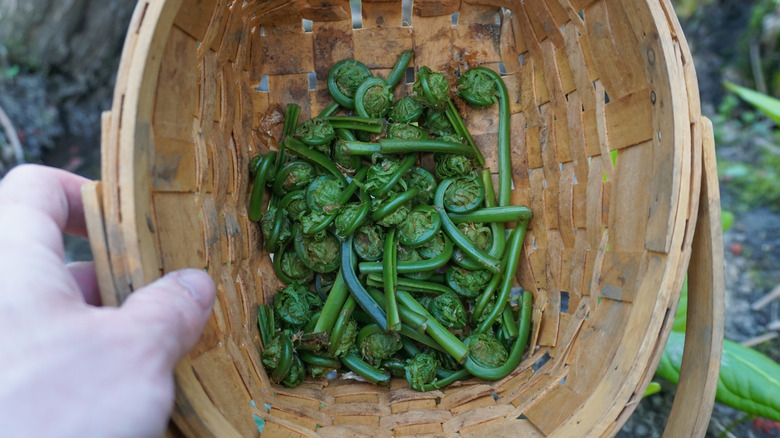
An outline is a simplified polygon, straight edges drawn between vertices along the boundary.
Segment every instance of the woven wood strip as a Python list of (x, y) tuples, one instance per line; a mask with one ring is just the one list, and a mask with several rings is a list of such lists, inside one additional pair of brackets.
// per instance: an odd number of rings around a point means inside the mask
[[(256, 433), (254, 415), (265, 420), (264, 434), (298, 436), (449, 434), (505, 433), (523, 430), (532, 436), (574, 436), (614, 434), (630, 412), (649, 379), (669, 328), (664, 316), (673, 310), (688, 260), (698, 204), (702, 140), (698, 91), (688, 48), (668, 3), (609, 0), (484, 1), (420, 0), (404, 13), (401, 1), (362, 2), (359, 29), (353, 29), (349, 2), (233, 2), (225, 0), (140, 1), (126, 44), (111, 117), (105, 117), (103, 208), (107, 256), (119, 299), (163, 273), (186, 265), (207, 268), (218, 284), (218, 300), (202, 341), (178, 369), (176, 423), (189, 435), (247, 436)], [(513, 202), (535, 210), (517, 272), (519, 284), (535, 293), (531, 353), (511, 376), (497, 382), (473, 382), (429, 394), (416, 393), (401, 379), (385, 389), (349, 381), (311, 382), (291, 390), (271, 385), (259, 361), (256, 304), (270, 302), (280, 285), (261, 246), (259, 228), (245, 217), (249, 182), (245, 169), (253, 155), (276, 148), (285, 104), (298, 103), (305, 119), (330, 102), (324, 83), (330, 64), (346, 56), (364, 60), (378, 77), (386, 75), (400, 50), (415, 49), (415, 67), (426, 65), (454, 76), (468, 66), (481, 65), (506, 72), (512, 116)], [(471, 112), (465, 120), (495, 174), (497, 108)], [(410, 93), (410, 84), (401, 85), (398, 96)], [(311, 20), (311, 32), (304, 29), (302, 19)]]

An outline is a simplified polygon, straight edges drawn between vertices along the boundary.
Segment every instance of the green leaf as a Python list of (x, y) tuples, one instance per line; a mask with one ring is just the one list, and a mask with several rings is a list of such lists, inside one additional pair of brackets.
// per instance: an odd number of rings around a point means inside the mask
[(780, 126), (780, 100), (754, 90), (739, 86), (729, 82), (724, 82), (725, 87), (736, 94), (741, 98), (763, 112), (768, 116), (776, 123)]
[[(715, 401), (731, 406), (748, 414), (776, 421), (780, 421), (780, 388), (780, 366), (762, 353), (725, 339), (721, 361), (721, 365)], [(670, 335), (660, 362), (656, 375), (674, 383), (678, 383), (685, 338), (685, 334), (672, 331)]]
[(685, 332), (687, 324), (687, 310), (688, 306), (687, 285), (687, 276), (686, 276), (681, 292), (680, 298), (678, 303), (678, 307), (676, 312), (673, 325), (672, 330), (678, 332)]
[(661, 385), (657, 382), (653, 381), (648, 386), (643, 396), (643, 397), (647, 397), (654, 394), (659, 393), (661, 389)]
[(725, 232), (732, 227), (735, 220), (735, 217), (732, 211), (726, 210), (722, 210), (721, 215), (722, 224), (722, 228), (723, 232)]

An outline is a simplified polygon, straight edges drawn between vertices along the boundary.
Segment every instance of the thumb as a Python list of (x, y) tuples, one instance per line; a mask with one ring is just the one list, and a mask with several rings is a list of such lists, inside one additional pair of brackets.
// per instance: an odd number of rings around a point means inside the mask
[(149, 340), (159, 346), (171, 368), (193, 348), (200, 336), (211, 312), (215, 296), (215, 287), (211, 277), (202, 270), (194, 269), (184, 269), (169, 273), (152, 283), (132, 293), (121, 307), (121, 312), (136, 324), (143, 324), (143, 328), (148, 331)]

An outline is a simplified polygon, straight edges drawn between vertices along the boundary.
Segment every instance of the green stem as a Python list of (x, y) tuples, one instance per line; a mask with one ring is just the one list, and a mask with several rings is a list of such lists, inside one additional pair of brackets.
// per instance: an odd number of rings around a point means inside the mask
[(340, 129), (355, 130), (376, 133), (381, 133), (384, 128), (384, 119), (380, 118), (373, 118), (358, 116), (331, 116), (326, 118), (326, 119), (334, 129)]
[(389, 192), (408, 170), (414, 166), (417, 160), (416, 154), (408, 154), (400, 164), (395, 172), (382, 187), (370, 194), (376, 197), (382, 197)]
[(511, 306), (507, 304), (504, 308), (502, 315), (502, 327), (507, 338), (509, 339), (513, 339), (517, 337), (518, 333), (514, 316), (513, 310)]
[(480, 365), (473, 360), (470, 355), (466, 359), (463, 367), (476, 377), (486, 380), (498, 380), (503, 378), (510, 374), (520, 363), (530, 333), (530, 329), (532, 305), (532, 294), (528, 291), (524, 291), (522, 299), (522, 306), (520, 319), (518, 325), (518, 337), (516, 338), (506, 363), (498, 367), (491, 368)]
[[(482, 314), (491, 297), (498, 286), (501, 277), (506, 267), (507, 260), (504, 256), (504, 251), (506, 243), (506, 232), (504, 223), (501, 221), (491, 221), (492, 242), (487, 254), (502, 260), (499, 272), (494, 274), (491, 280), (476, 305), (473, 314), (473, 321), (477, 321)], [(481, 172), (481, 177), (485, 191), (485, 208), (522, 208), (524, 214), (527, 212), (530, 216), (530, 210), (524, 207), (516, 207), (512, 206), (504, 207), (497, 207), (497, 201), (491, 174), (489, 169), (483, 169)]]
[(407, 307), (414, 312), (422, 314), (428, 319), (428, 323), (426, 333), (439, 343), (443, 349), (460, 363), (462, 363), (468, 354), (468, 348), (456, 337), (440, 323), (421, 305), (409, 294), (401, 290), (397, 290), (397, 297), (401, 304)]
[(341, 309), (349, 296), (349, 292), (343, 277), (341, 270), (339, 270), (326, 300), (323, 306), (321, 315), (312, 331), (316, 333), (324, 332), (327, 333), (331, 332), (335, 323), (338, 318), (340, 309)]
[(483, 72), (494, 80), (497, 90), (499, 109), (498, 148), (499, 184), (499, 193), (498, 202), (499, 206), (506, 206), (511, 205), (511, 179), (512, 167), (511, 160), (510, 129), (511, 117), (509, 97), (505, 83), (499, 74), (491, 69), (483, 67), (475, 67), (475, 69)]
[(357, 190), (359, 188), (360, 188), (368, 172), (369, 169), (366, 165), (358, 170), (352, 178), (347, 187), (342, 194), (339, 199), (339, 204), (342, 205), (348, 202)]
[(284, 244), (275, 252), (273, 260), (273, 265), (274, 271), (278, 279), (288, 285), (295, 283), (301, 283), (285, 274), (281, 267), (281, 261), (284, 254), (291, 245), (289, 242)]
[(301, 109), (301, 107), (296, 104), (289, 104), (286, 106), (284, 123), (282, 133), (282, 138), (293, 135), (295, 131), (298, 124), (298, 120)]
[[(397, 280), (397, 287), (409, 292), (435, 294), (454, 293), (450, 288), (442, 284), (432, 282), (399, 277)], [(382, 276), (377, 273), (370, 273), (367, 278), (367, 286), (381, 287), (384, 285)]]
[(449, 217), (443, 205), (444, 195), (447, 189), (454, 180), (454, 178), (448, 178), (440, 183), (436, 191), (434, 203), (436, 208), (440, 215), (444, 231), (463, 252), (469, 257), (479, 262), (482, 267), (495, 274), (500, 270), (500, 263), (498, 259), (478, 249), (457, 227)]
[(364, 361), (354, 353), (349, 352), (344, 355), (341, 358), (342, 363), (348, 368), (368, 381), (379, 385), (386, 386), (390, 383), (390, 374), (370, 365)]
[(308, 364), (325, 368), (330, 368), (337, 369), (341, 367), (341, 362), (334, 358), (317, 355), (310, 352), (304, 351), (300, 351), (299, 356), (302, 361)]
[(334, 353), (341, 342), (346, 325), (356, 307), (357, 304), (354, 298), (350, 295), (345, 302), (333, 326), (331, 334), (329, 352)]
[[(406, 261), (401, 261), (397, 263), (397, 272), (400, 274), (407, 274), (435, 270), (445, 265), (451, 257), (453, 250), (453, 243), (449, 238), (445, 238), (445, 247), (443, 251), (435, 257), (426, 260)], [(359, 267), (361, 275), (372, 273), (381, 273), (383, 268), (382, 263), (378, 262), (360, 262)]]
[(361, 206), (357, 216), (355, 217), (355, 221), (346, 229), (344, 231), (344, 236), (339, 237), (343, 237), (353, 234), (365, 221), (370, 211), (370, 201), (368, 195), (363, 192), (360, 192), (361, 202)]
[[(399, 316), (401, 321), (404, 325), (413, 329), (420, 333), (424, 333), (427, 326), (427, 318), (424, 316), (414, 312), (403, 306), (398, 306)], [(383, 293), (372, 287), (367, 289), (372, 298), (376, 301), (384, 311), (386, 308), (386, 299)]]
[[(381, 362), (381, 368), (385, 369), (394, 375), (403, 374), (405, 370), (405, 360), (393, 357), (385, 360)], [(418, 351), (414, 345), (410, 342), (401, 339), (404, 344), (404, 349), (409, 355), (411, 351)]]
[(271, 380), (277, 383), (281, 382), (290, 370), (293, 358), (293, 348), (291, 339), (286, 334), (279, 334), (282, 344), (282, 351), (280, 354), (280, 358), (277, 367), (271, 372)]
[(487, 207), (475, 210), (468, 213), (449, 213), (450, 218), (454, 224), (469, 223), (502, 223), (523, 220), (527, 220), (531, 218), (532, 214), (531, 210), (523, 206), (506, 206), (504, 207)]
[(396, 196), (392, 199), (373, 212), (371, 217), (373, 221), (378, 221), (392, 213), (404, 204), (417, 196), (419, 192), (418, 188), (414, 187)]
[[(283, 218), (285, 213), (284, 209), (278, 207), (278, 203), (277, 201), (276, 211), (274, 215), (274, 221), (272, 231), (270, 235), (265, 243), (265, 247), (268, 252), (273, 252), (277, 249), (279, 242), (279, 237), (281, 234), (282, 228), (284, 224)], [(275, 198), (273, 197), (269, 204), (273, 204), (275, 202)]]
[(334, 100), (321, 110), (317, 117), (324, 118), (326, 118), (330, 117), (338, 111), (340, 107), (340, 105)]
[[(355, 175), (340, 196), (337, 203), (341, 206), (347, 203), (360, 186), (368, 171), (368, 167), (362, 167)], [(338, 213), (338, 208), (331, 213), (327, 214), (319, 223), (307, 230), (306, 235), (313, 235), (326, 229), (336, 217)], [(370, 206), (367, 205), (358, 217), (356, 223), (366, 217)], [(356, 229), (359, 224), (354, 228)]]
[(306, 191), (305, 189), (298, 189), (289, 192), (284, 195), (281, 199), (278, 204), (281, 209), (286, 209), (289, 204), (294, 200), (305, 199)]
[(507, 261), (498, 295), (495, 302), (495, 305), (488, 315), (477, 328), (476, 333), (485, 333), (497, 319), (501, 313), (508, 300), (514, 280), (528, 224), (528, 221), (521, 221), (515, 230), (513, 230), (509, 237), (509, 242), (505, 256)]
[(248, 216), (251, 221), (257, 221), (262, 218), (263, 208), (263, 199), (266, 181), (273, 167), (277, 153), (275, 152), (269, 152), (262, 160), (258, 167), (250, 199)]
[(396, 269), (397, 263), (397, 248), (395, 236), (397, 230), (393, 227), (386, 235), (386, 239), (384, 247), (383, 268), (383, 276), (386, 305), (385, 307), (387, 319), (387, 331), (399, 331), (401, 323), (396, 299), (396, 295), (397, 283), (396, 285), (397, 275)]
[(401, 139), (389, 139), (385, 138), (376, 143), (353, 141), (345, 141), (349, 154), (356, 155), (370, 156), (374, 154), (403, 154), (419, 152), (427, 152), (463, 155), (473, 158), (474, 154), (473, 149), (469, 146), (465, 144), (433, 139), (434, 140), (419, 139), (415, 140)]
[[(347, 129), (338, 128), (334, 128), (334, 131), (337, 137), (345, 141), (357, 141), (355, 134), (351, 131)], [(357, 169), (361, 164), (361, 157), (356, 155), (350, 155), (350, 168)]]
[(448, 98), (447, 106), (445, 110), (445, 114), (455, 130), (457, 135), (465, 140), (467, 145), (472, 149), (471, 157), (476, 159), (478, 166), (484, 166), (485, 162), (483, 155), (475, 143), (470, 133), (466, 127), (452, 100)]
[(501, 282), (502, 275), (506, 267), (507, 259), (506, 257), (501, 260), (500, 271), (494, 275), (482, 293), (477, 300), (472, 312), (472, 321), (476, 323), (481, 317), (490, 301), (495, 291)]
[(414, 57), (414, 49), (409, 49), (402, 52), (392, 70), (388, 76), (386, 81), (393, 89), (402, 81), (405, 76), (406, 71), (411, 61)]
[(343, 186), (347, 185), (344, 177), (338, 168), (328, 157), (317, 151), (308, 147), (308, 146), (292, 137), (287, 137), (280, 142), (292, 153), (311, 162), (320, 166), (332, 174), (339, 180), (343, 182)]
[(317, 322), (320, 318), (322, 314), (322, 310), (319, 310), (314, 313), (309, 321), (304, 325), (303, 332), (306, 333), (317, 333), (315, 332), (314, 332), (314, 328)]
[(270, 305), (264, 304), (258, 306), (258, 324), (262, 342), (264, 347), (268, 346), (271, 341), (274, 334), (274, 316), (273, 309), (271, 309)]
[(427, 384), (422, 386), (421, 391), (429, 391), (442, 388), (455, 382), (455, 381), (462, 380), (467, 378), (471, 375), (466, 369), (463, 369), (450, 373), (448, 376), (441, 379), (434, 380), (434, 382)]
[(360, 306), (365, 310), (378, 325), (384, 329), (387, 329), (387, 319), (384, 312), (368, 293), (355, 274), (354, 267), (353, 235), (350, 235), (347, 240), (342, 243), (342, 271), (344, 279), (352, 295)]
[(400, 330), (400, 334), (412, 340), (416, 341), (433, 349), (446, 353), (446, 350), (440, 345), (431, 337), (427, 335), (421, 334), (415, 330), (411, 327), (403, 324)]

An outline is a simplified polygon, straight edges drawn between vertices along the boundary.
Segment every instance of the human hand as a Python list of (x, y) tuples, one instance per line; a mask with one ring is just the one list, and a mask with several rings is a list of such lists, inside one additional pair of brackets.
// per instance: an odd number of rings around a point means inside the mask
[(162, 437), (172, 408), (174, 397), (173, 367), (196, 343), (211, 311), (215, 294), (214, 285), (208, 274), (198, 270), (185, 270), (174, 272), (135, 292), (118, 308), (101, 307), (95, 272), (91, 263), (65, 263), (62, 233), (86, 237), (80, 188), (87, 180), (64, 171), (40, 166), (25, 165), (12, 169), (0, 183), (0, 423), (3, 437)]

